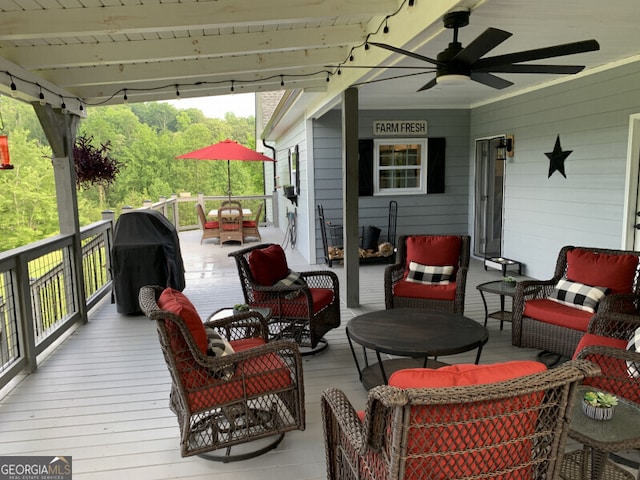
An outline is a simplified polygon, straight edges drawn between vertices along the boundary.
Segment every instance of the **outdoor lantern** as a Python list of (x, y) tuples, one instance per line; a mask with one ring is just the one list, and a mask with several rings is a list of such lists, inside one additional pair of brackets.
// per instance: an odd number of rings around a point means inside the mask
[(13, 169), (14, 167), (10, 162), (10, 158), (8, 144), (8, 137), (5, 135), (0, 135), (0, 158), (1, 160), (0, 169)]

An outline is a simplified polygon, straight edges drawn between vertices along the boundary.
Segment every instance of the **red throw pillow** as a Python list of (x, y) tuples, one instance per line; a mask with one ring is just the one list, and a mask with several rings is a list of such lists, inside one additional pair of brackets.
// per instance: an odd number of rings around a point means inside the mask
[(593, 286), (608, 287), (608, 293), (631, 293), (638, 264), (638, 256), (628, 254), (616, 255), (592, 252), (581, 248), (577, 248), (567, 252), (567, 279)]
[(182, 318), (190, 332), (196, 344), (202, 353), (206, 356), (208, 343), (205, 329), (201, 319), (196, 309), (187, 297), (179, 291), (171, 288), (166, 288), (159, 297), (158, 302), (158, 306), (162, 309), (170, 312)]
[(454, 276), (459, 262), (460, 256), (461, 240), (459, 236), (449, 235), (415, 235), (406, 238), (406, 269), (408, 270), (411, 261), (424, 265), (435, 266), (454, 266)]
[(249, 256), (249, 264), (252, 275), (257, 283), (264, 286), (271, 286), (288, 275), (289, 271), (285, 253), (280, 245), (275, 244), (266, 248), (253, 250)]
[(427, 369), (419, 368), (399, 370), (393, 373), (389, 379), (389, 385), (401, 388), (434, 388), (494, 383), (540, 372), (546, 370), (546, 366), (540, 362), (530, 361), (510, 361), (506, 362), (486, 365), (462, 364), (447, 366), (436, 369)]

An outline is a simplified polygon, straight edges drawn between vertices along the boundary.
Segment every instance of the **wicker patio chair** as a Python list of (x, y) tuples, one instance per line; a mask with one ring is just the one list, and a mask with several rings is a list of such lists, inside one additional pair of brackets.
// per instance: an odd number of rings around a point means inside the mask
[[(581, 338), (587, 330), (590, 320), (595, 314), (559, 304), (548, 300), (560, 280), (581, 281), (574, 278), (567, 278), (568, 270), (568, 255), (584, 252), (612, 259), (611, 273), (608, 278), (601, 281), (596, 278), (590, 279), (592, 286), (608, 287), (612, 276), (623, 275), (619, 260), (635, 257), (635, 268), (632, 260), (625, 276), (629, 277), (627, 293), (609, 293), (601, 299), (596, 309), (596, 313), (605, 313), (610, 317), (617, 314), (626, 314), (640, 315), (639, 305), (640, 299), (639, 265), (637, 260), (640, 252), (586, 247), (565, 246), (560, 250), (553, 277), (548, 280), (529, 280), (518, 282), (513, 299), (512, 332), (512, 345), (527, 348), (534, 348), (571, 358)], [(570, 327), (565, 321), (542, 321), (527, 315), (527, 302), (538, 305), (551, 306), (557, 318), (572, 318)], [(598, 277), (597, 269), (588, 276)]]
[(241, 245), (243, 242), (243, 217), (241, 203), (231, 201), (218, 209), (218, 220), (220, 228), (220, 245), (230, 241), (238, 241)]
[[(636, 316), (618, 314), (610, 316), (599, 312), (591, 319), (587, 334), (580, 340), (573, 359), (582, 359), (592, 362), (600, 368), (601, 373), (594, 377), (583, 379), (584, 386), (616, 395), (620, 401), (625, 401), (640, 407), (640, 353), (627, 349), (629, 342), (640, 328), (640, 317)], [(640, 448), (640, 431), (635, 436), (618, 439), (610, 445), (611, 452), (603, 452), (595, 445), (591, 436), (586, 435), (575, 429), (571, 429), (568, 436), (584, 444), (584, 449), (574, 451), (566, 455), (563, 464), (563, 477), (570, 479), (582, 478), (582, 473), (593, 468), (598, 471), (608, 471), (607, 478), (631, 478), (630, 474), (623, 471), (608, 460), (609, 453), (618, 452)]]
[(405, 479), (417, 480), (532, 479), (549, 480), (558, 478), (568, 427), (568, 408), (573, 398), (576, 385), (584, 376), (597, 374), (598, 368), (588, 362), (568, 362), (557, 368), (494, 383), (434, 388), (400, 388), (386, 385), (376, 387), (369, 391), (365, 411), (358, 414), (342, 391), (331, 387), (323, 393), (321, 403), (327, 463), (328, 479), (388, 480)]
[(195, 206), (197, 213), (198, 218), (202, 231), (201, 244), (207, 239), (213, 238), (220, 239), (220, 232), (219, 225), (218, 221), (207, 221), (202, 205), (197, 202)]
[[(156, 286), (147, 286), (140, 289), (139, 299), (142, 310), (151, 320), (155, 320), (161, 347), (172, 380), (169, 407), (177, 416), (180, 432), (181, 456), (201, 455), (209, 459), (226, 462), (245, 459), (262, 454), (278, 445), (287, 431), (305, 429), (304, 392), (302, 364), (297, 344), (290, 341), (268, 341), (266, 320), (258, 313), (249, 311), (203, 324), (195, 310), (185, 296), (178, 298), (179, 293), (169, 292), (172, 296), (164, 297), (165, 288)], [(228, 340), (235, 352), (220, 356), (212, 356), (202, 352), (201, 341), (207, 342), (207, 337), (201, 338), (200, 328), (204, 332), (204, 327), (209, 327)]]
[(261, 236), (259, 230), (259, 225), (261, 214), (262, 214), (263, 204), (264, 203), (260, 202), (254, 219), (248, 220), (243, 220), (243, 237), (246, 241), (247, 238), (256, 238), (261, 242)]
[(292, 271), (287, 266), (285, 254), (281, 247), (275, 244), (259, 244), (229, 253), (229, 256), (235, 258), (246, 305), (270, 308), (272, 313), (270, 324), (270, 334), (277, 338), (293, 338), (303, 350), (303, 355), (317, 353), (328, 345), (323, 335), (340, 325), (339, 283), (337, 275), (333, 272), (324, 270), (297, 272), (304, 283), (286, 285), (277, 281), (285, 278)]
[[(470, 237), (466, 235), (400, 235), (397, 241), (397, 263), (386, 267), (384, 274), (385, 305), (387, 309), (398, 308), (424, 308), (464, 314), (465, 288), (470, 255)], [(425, 284), (407, 281), (410, 272), (411, 262), (420, 266), (439, 267), (446, 266), (454, 267), (450, 281), (446, 284)]]

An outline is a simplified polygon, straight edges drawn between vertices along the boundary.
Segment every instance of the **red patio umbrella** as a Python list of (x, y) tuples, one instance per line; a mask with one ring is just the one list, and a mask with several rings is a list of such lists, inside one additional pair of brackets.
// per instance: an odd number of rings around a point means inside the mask
[(230, 164), (230, 160), (245, 161), (264, 161), (274, 162), (275, 160), (260, 153), (250, 149), (230, 139), (225, 140), (217, 143), (176, 157), (174, 158), (181, 159), (212, 160), (226, 160), (228, 164), (228, 190), (229, 200), (231, 197), (231, 187)]

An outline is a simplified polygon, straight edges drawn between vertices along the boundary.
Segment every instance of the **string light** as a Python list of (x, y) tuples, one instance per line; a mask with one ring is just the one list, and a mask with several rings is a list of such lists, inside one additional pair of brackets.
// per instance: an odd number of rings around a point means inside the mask
[[(386, 16), (375, 31), (368, 33), (364, 42), (351, 48), (347, 58), (336, 66), (332, 67), (333, 71), (325, 69), (305, 74), (281, 74), (250, 80), (231, 80), (231, 92), (235, 92), (235, 83), (248, 84), (260, 83), (280, 77), (280, 86), (284, 87), (285, 78), (306, 78), (326, 74), (326, 82), (330, 82), (332, 75), (342, 75), (340, 67), (348, 61), (355, 61), (354, 50), (362, 46), (367, 51), (371, 48), (368, 42), (371, 36), (380, 33), (389, 33), (388, 19), (398, 15), (405, 5), (411, 7), (415, 6), (415, 0), (403, 0), (400, 6), (392, 13)], [(97, 106), (109, 103), (119, 94), (123, 94), (123, 103), (128, 104), (127, 91), (147, 92), (159, 90), (165, 90), (173, 86), (175, 90), (176, 97), (180, 96), (180, 88), (204, 85), (221, 85), (230, 81), (228, 79), (218, 81), (201, 81), (190, 83), (167, 85), (145, 88), (127, 88), (116, 91), (105, 100), (93, 103), (89, 103), (78, 98), (79, 105), (77, 110), (84, 111), (84, 103), (90, 106)], [(0, 73), (4, 73), (10, 78), (10, 86), (12, 97), (17, 95), (18, 89), (13, 77), (24, 83), (38, 87), (39, 91), (38, 97), (42, 106), (46, 104), (45, 91), (52, 95), (56, 95), (60, 97), (62, 111), (66, 109), (65, 97), (54, 91), (42, 86), (38, 83), (15, 76), (9, 72), (0, 70)]]
[(61, 103), (60, 107), (63, 114), (67, 114), (68, 112), (66, 105), (66, 104), (63, 97), (61, 95), (60, 97)]
[(8, 73), (11, 82), (10, 84), (11, 94), (14, 98), (16, 96), (17, 92), (17, 87), (12, 76), (9, 74)]
[(42, 92), (42, 87), (38, 84), (36, 85), (40, 88), (39, 95), (39, 102), (41, 106), (47, 105), (46, 104), (45, 97), (43, 91)]

